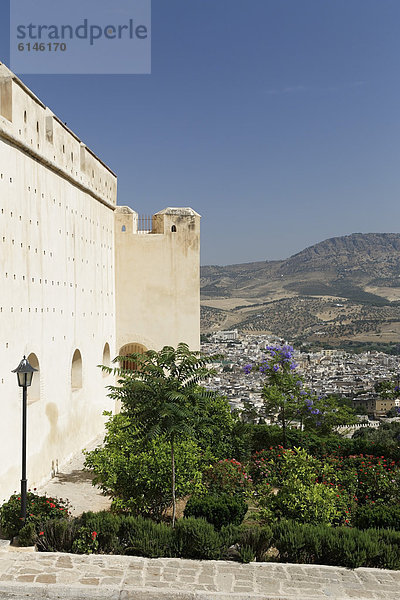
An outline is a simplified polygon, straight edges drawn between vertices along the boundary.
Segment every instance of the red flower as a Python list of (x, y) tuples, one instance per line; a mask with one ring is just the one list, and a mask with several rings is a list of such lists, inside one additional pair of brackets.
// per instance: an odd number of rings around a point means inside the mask
[(44, 535), (44, 531), (40, 531), (42, 532), (39, 532), (39, 536), (40, 536)]
[(95, 541), (97, 534), (97, 532), (95, 531), (93, 531), (91, 535), (93, 541), (94, 539)]

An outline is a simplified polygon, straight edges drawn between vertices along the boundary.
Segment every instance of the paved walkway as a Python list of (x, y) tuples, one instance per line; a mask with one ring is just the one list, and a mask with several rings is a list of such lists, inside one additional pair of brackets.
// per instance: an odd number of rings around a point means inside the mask
[[(83, 470), (84, 456), (82, 452), (78, 452), (62, 467), (60, 472), (46, 484), (38, 488), (37, 493), (70, 500), (71, 506), (71, 511), (74, 516), (78, 516), (83, 512), (91, 510), (95, 512), (108, 509), (111, 504), (111, 500), (106, 496), (102, 495), (98, 489), (92, 486), (92, 481), (93, 477), (90, 473)], [(87, 445), (86, 449), (90, 450), (101, 444), (103, 439), (103, 435), (99, 435), (93, 442)]]
[(194, 600), (347, 600), (398, 600), (400, 596), (400, 572), (360, 568), (353, 571), (342, 568), (311, 565), (292, 565), (268, 563), (253, 563), (246, 565), (222, 561), (196, 561), (177, 559), (148, 559), (137, 557), (91, 555), (87, 556), (53, 553), (23, 553), (0, 551), (0, 598), (56, 599), (65, 598), (72, 600), (96, 598), (96, 600), (161, 600), (165, 599)]

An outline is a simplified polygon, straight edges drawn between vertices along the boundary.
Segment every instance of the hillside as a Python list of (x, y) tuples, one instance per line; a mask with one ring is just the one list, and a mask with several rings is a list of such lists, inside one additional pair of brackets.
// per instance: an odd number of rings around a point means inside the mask
[(355, 234), (332, 238), (311, 246), (285, 260), (260, 262), (223, 266), (206, 266), (201, 268), (202, 331), (207, 332), (216, 329), (236, 327), (243, 331), (272, 333), (298, 341), (315, 342), (338, 345), (344, 341), (363, 342), (397, 342), (400, 336), (400, 234), (392, 233)]

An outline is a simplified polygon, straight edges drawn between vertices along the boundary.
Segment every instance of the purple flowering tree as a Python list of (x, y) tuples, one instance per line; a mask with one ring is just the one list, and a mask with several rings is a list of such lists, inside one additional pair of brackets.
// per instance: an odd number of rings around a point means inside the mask
[(310, 409), (307, 403), (310, 399), (310, 392), (304, 388), (303, 380), (296, 370), (298, 365), (294, 361), (293, 355), (294, 351), (291, 345), (272, 345), (266, 347), (266, 357), (258, 364), (249, 364), (244, 367), (245, 374), (254, 371), (258, 371), (265, 375), (266, 380), (262, 392), (265, 414), (276, 418), (281, 423), (283, 438), (283, 446), (286, 447), (286, 428), (295, 420), (302, 422), (306, 414), (310, 414)]
[(315, 429), (319, 434), (324, 435), (330, 434), (335, 428), (344, 425), (352, 425), (357, 423), (358, 419), (348, 400), (338, 397), (321, 395), (310, 397), (306, 400), (307, 410), (304, 419), (305, 428), (309, 430)]

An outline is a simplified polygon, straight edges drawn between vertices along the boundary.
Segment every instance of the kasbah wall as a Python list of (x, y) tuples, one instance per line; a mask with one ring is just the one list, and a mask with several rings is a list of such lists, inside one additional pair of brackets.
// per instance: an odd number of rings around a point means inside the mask
[(117, 206), (117, 179), (115, 174), (98, 158), (4, 65), (0, 63), (0, 454), (0, 503), (18, 488), (21, 475), (21, 395), (15, 374), (11, 373), (25, 354), (33, 366), (39, 369), (28, 392), (28, 486), (32, 488), (49, 478), (70, 456), (96, 437), (104, 425), (103, 411), (116, 409), (107, 395), (106, 386), (113, 383), (112, 376), (105, 376), (98, 365), (107, 364), (117, 355), (186, 342), (194, 350), (199, 350), (200, 324), (199, 266), (200, 216), (190, 208), (167, 208), (154, 215), (151, 231), (138, 231), (138, 214), (128, 207)]

